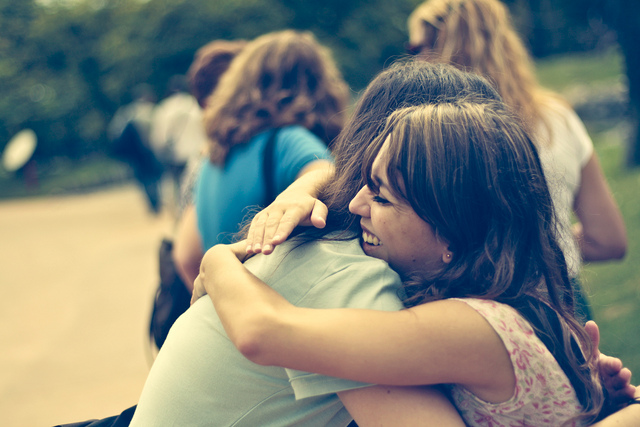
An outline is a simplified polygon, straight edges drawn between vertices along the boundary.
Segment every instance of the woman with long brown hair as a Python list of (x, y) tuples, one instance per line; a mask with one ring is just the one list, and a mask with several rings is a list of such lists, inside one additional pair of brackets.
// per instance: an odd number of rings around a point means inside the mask
[[(577, 310), (582, 318), (590, 318), (588, 304), (578, 282), (581, 261), (600, 261), (623, 258), (627, 245), (626, 232), (623, 219), (606, 181), (590, 138), (583, 124), (567, 102), (557, 94), (542, 87), (536, 78), (532, 59), (512, 24), (512, 20), (506, 6), (498, 0), (427, 0), (416, 8), (408, 18), (409, 38), (409, 51), (426, 61), (452, 64), (460, 69), (477, 73), (488, 79), (495, 87), (507, 105), (523, 118), (525, 125), (532, 133), (539, 152), (555, 205), (562, 223), (560, 242), (565, 255), (578, 300)], [(572, 213), (579, 221), (571, 225)]]

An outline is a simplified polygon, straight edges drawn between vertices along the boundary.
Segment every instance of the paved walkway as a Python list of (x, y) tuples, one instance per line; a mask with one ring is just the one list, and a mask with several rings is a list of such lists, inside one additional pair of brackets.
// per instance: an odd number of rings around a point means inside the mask
[(136, 403), (150, 365), (146, 329), (157, 278), (157, 250), (161, 236), (170, 234), (172, 222), (168, 214), (155, 218), (147, 213), (141, 193), (132, 185), (84, 195), (0, 202), (0, 425), (8, 427), (48, 426), (113, 415)]

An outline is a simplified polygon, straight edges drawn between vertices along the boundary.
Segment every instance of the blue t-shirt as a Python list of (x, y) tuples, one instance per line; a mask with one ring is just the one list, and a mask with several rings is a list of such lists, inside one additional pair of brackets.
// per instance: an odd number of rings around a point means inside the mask
[[(234, 234), (239, 231), (239, 226), (249, 213), (253, 212), (255, 207), (264, 203), (266, 188), (263, 170), (263, 154), (271, 129), (255, 136), (247, 143), (234, 146), (229, 153), (224, 166), (219, 167), (206, 160), (201, 167), (195, 191), (195, 203), (198, 220), (198, 227), (202, 241), (204, 251), (218, 243), (230, 243)], [(290, 126), (279, 129), (274, 150), (274, 179), (276, 192), (280, 193), (293, 182), (304, 167), (311, 162), (318, 159), (331, 159), (329, 152), (321, 140), (303, 126)]]

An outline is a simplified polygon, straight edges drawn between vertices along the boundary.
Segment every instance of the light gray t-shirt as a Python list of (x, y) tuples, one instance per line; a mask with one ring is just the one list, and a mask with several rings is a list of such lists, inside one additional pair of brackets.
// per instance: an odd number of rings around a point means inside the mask
[[(346, 426), (351, 418), (335, 392), (366, 386), (367, 384), (275, 367), (260, 366), (244, 358), (228, 339), (209, 297), (204, 297), (199, 300), (175, 323), (152, 368), (145, 385), (131, 426), (278, 426), (300, 425), (309, 426)], [(385, 310), (398, 310), (403, 307), (398, 296), (400, 279), (385, 262), (365, 255), (356, 239), (347, 242), (319, 241), (305, 244), (294, 249), (295, 241), (288, 241), (269, 256), (257, 255), (246, 263), (247, 268), (295, 305), (318, 308), (352, 307)]]

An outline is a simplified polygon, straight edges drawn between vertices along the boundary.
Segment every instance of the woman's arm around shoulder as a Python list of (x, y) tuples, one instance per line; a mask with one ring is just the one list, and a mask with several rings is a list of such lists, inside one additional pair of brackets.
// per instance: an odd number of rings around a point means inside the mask
[[(356, 309), (314, 309), (295, 307), (243, 267), (235, 254), (225, 246), (218, 245), (207, 252), (202, 263), (200, 277), (213, 302), (230, 339), (243, 355), (258, 364), (279, 366), (363, 382), (393, 385), (416, 385), (450, 383), (464, 384), (473, 392), (489, 400), (500, 401), (508, 399), (512, 395), (515, 379), (509, 356), (499, 336), (480, 314), (464, 302), (451, 300), (439, 301), (396, 312)], [(207, 275), (209, 269), (220, 273)]]
[(635, 427), (640, 425), (640, 388), (636, 388), (636, 392), (635, 403), (629, 405), (610, 415), (597, 423), (593, 424), (593, 427)]
[(374, 386), (350, 390), (338, 393), (341, 400), (358, 425), (360, 427), (381, 426), (464, 427), (465, 424), (456, 409), (439, 387), (431, 386), (425, 386), (403, 387), (378, 385)]

